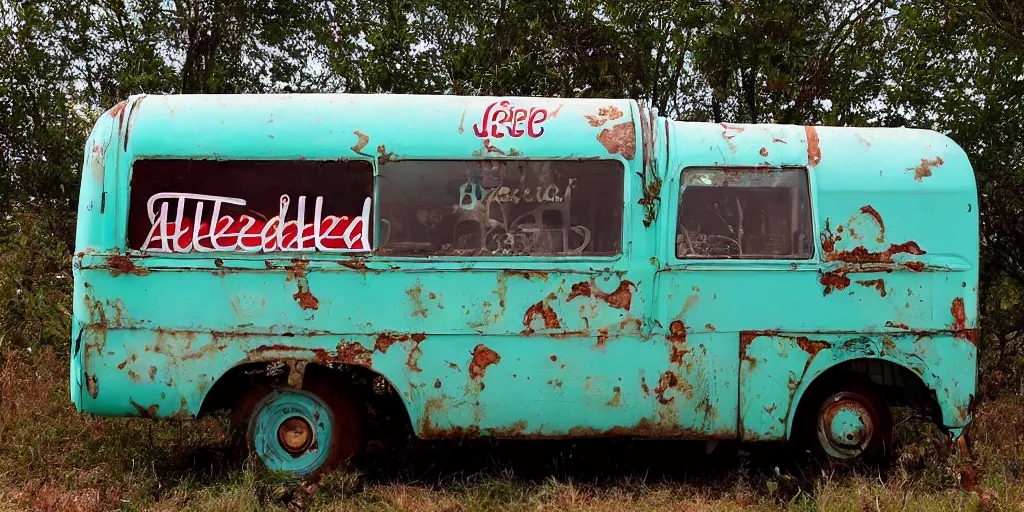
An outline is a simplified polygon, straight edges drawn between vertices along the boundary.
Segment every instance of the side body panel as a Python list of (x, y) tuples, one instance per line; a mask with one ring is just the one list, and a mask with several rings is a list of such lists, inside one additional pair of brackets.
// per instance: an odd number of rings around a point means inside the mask
[[(665, 436), (693, 434), (680, 426), (699, 424), (691, 412), (663, 407), (658, 380), (669, 360), (670, 343), (648, 340), (654, 269), (652, 229), (645, 228), (643, 160), (653, 160), (653, 138), (641, 148), (641, 131), (650, 131), (650, 121), (632, 101), (512, 99), (513, 104), (547, 109), (543, 137), (478, 136), (482, 115), (497, 98), (306, 95), (293, 97), (139, 97), (129, 101), (117, 140), (119, 160), (107, 162), (107, 213), (100, 218), (84, 215), (76, 266), (75, 318), (82, 333), (78, 372), (89, 386), (77, 399), (81, 410), (104, 415), (194, 417), (213, 384), (229, 369), (247, 363), (291, 358), (368, 367), (389, 379), (405, 403), (417, 434), (428, 439), (475, 433), (515, 437), (628, 435)], [(622, 253), (614, 257), (410, 257), (314, 253), (138, 254), (124, 244), (133, 160), (144, 158), (211, 158), (222, 160), (367, 160), (381, 173), (394, 163), (420, 159), (497, 160), (613, 160), (624, 166), (623, 204), (608, 204), (608, 209), (623, 207)], [(399, 114), (419, 124), (395, 122)]]
[(669, 140), (672, 154), (666, 179), (661, 240), (674, 240), (682, 169), (698, 166), (744, 168), (803, 168), (808, 171), (814, 239), (814, 256), (808, 259), (748, 260), (698, 260), (677, 258), (669, 246), (658, 255), (667, 263), (658, 272), (655, 292), (659, 299), (654, 316), (667, 335), (684, 341), (688, 351), (708, 349), (721, 360), (706, 370), (721, 373), (724, 383), (738, 370), (739, 434), (746, 440), (785, 439), (801, 396), (818, 375), (844, 361), (877, 359), (893, 362), (915, 373), (937, 396), (946, 427), (966, 426), (975, 388), (976, 373), (978, 226), (976, 189), (971, 168), (963, 152), (947, 138), (925, 131), (674, 123)]

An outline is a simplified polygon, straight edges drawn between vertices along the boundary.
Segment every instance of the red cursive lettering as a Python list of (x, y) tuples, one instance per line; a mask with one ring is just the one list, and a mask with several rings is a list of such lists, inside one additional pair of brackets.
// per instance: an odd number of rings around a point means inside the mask
[[(352, 252), (370, 250), (368, 218), (371, 204), (371, 198), (365, 198), (361, 216), (353, 218), (345, 216), (323, 215), (323, 197), (316, 197), (313, 222), (309, 223), (305, 217), (306, 197), (300, 196), (297, 203), (296, 219), (287, 220), (290, 203), (290, 197), (282, 195), (277, 215), (264, 222), (245, 214), (237, 218), (220, 213), (221, 206), (225, 204), (243, 206), (247, 203), (243, 199), (195, 194), (161, 193), (151, 197), (148, 203), (151, 229), (141, 250), (149, 252), (178, 253), (224, 251), (257, 252), (294, 251)], [(197, 201), (193, 216), (185, 211), (186, 200)], [(204, 217), (205, 205), (212, 204), (209, 218)], [(157, 210), (153, 207), (159, 202), (161, 207)], [(175, 209), (173, 217), (170, 212), (172, 205)]]
[(489, 104), (484, 111), (481, 121), (473, 126), (474, 133), (477, 137), (498, 139), (507, 135), (513, 138), (518, 138), (525, 134), (532, 138), (537, 138), (543, 135), (545, 128), (540, 126), (550, 117), (547, 109), (536, 107), (526, 108), (514, 108), (507, 99)]

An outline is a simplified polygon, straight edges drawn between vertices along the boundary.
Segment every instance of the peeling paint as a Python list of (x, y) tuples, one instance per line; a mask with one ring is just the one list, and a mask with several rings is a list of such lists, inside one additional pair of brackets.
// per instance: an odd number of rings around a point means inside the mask
[(482, 344), (478, 344), (472, 352), (472, 359), (469, 366), (469, 373), (471, 378), (478, 381), (484, 377), (487, 367), (500, 363), (501, 359), (500, 355)]
[(614, 106), (602, 107), (598, 109), (597, 115), (587, 115), (585, 116), (591, 126), (596, 127), (603, 126), (606, 122), (616, 120), (622, 117), (624, 114), (621, 109)]
[(636, 149), (636, 140), (635, 127), (633, 122), (627, 122), (602, 130), (598, 136), (598, 140), (609, 154), (620, 154), (624, 159), (631, 160), (634, 158)]
[(808, 166), (813, 167), (818, 165), (822, 159), (822, 154), (820, 148), (820, 143), (818, 134), (816, 128), (813, 126), (805, 126), (805, 129), (807, 141), (807, 146)]
[(913, 170), (915, 182), (923, 182), (924, 178), (932, 176), (932, 169), (945, 163), (941, 157), (937, 157), (934, 159), (930, 159), (922, 158), (920, 165), (906, 169), (908, 172)]
[(137, 266), (132, 258), (124, 255), (113, 254), (106, 257), (106, 265), (112, 276), (117, 277), (123, 274), (128, 274), (138, 276), (145, 276), (150, 274), (149, 270), (145, 268)]
[(353, 132), (357, 137), (358, 139), (355, 145), (352, 146), (351, 149), (354, 153), (365, 156), (371, 156), (362, 152), (369, 142), (369, 136), (357, 130)]

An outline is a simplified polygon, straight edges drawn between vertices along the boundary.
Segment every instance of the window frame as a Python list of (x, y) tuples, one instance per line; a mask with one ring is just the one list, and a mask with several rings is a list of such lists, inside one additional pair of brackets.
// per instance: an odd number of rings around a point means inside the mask
[(352, 250), (323, 252), (318, 250), (268, 251), (192, 251), (184, 253), (143, 251), (132, 247), (128, 240), (129, 232), (129, 223), (134, 192), (132, 184), (135, 176), (135, 165), (141, 160), (180, 160), (204, 162), (214, 159), (183, 156), (166, 156), (162, 157), (137, 157), (129, 160), (124, 174), (118, 173), (118, 180), (123, 175), (125, 180), (124, 186), (116, 186), (118, 210), (114, 235), (117, 242), (116, 247), (129, 257), (142, 258), (156, 262), (194, 261), (198, 260), (243, 261), (252, 260), (262, 262), (267, 260), (298, 259), (310, 260), (365, 259), (375, 254), (379, 238), (379, 226), (375, 221), (379, 212), (377, 201), (377, 182), (378, 172), (376, 162), (368, 159), (312, 159), (290, 158), (226, 158), (222, 161), (274, 163), (284, 164), (302, 162), (310, 163), (365, 162), (370, 168), (370, 187), (371, 197), (370, 216), (363, 222), (372, 222), (369, 229), (370, 245), (369, 250)]
[[(782, 266), (793, 269), (798, 269), (815, 265), (820, 255), (820, 249), (817, 235), (818, 231), (814, 188), (813, 171), (806, 166), (792, 165), (688, 165), (681, 168), (672, 178), (673, 197), (668, 202), (668, 214), (673, 220), (666, 224), (665, 240), (668, 251), (668, 260), (673, 262), (674, 266), (697, 267), (706, 265), (716, 267), (736, 265), (741, 266), (757, 265), (772, 268)], [(679, 233), (683, 191), (683, 177), (687, 172), (696, 170), (742, 172), (767, 172), (778, 171), (799, 173), (806, 186), (807, 214), (810, 253), (806, 257), (790, 255), (778, 257), (772, 257), (768, 255), (720, 257), (681, 256), (677, 254), (676, 237)]]
[[(377, 159), (345, 158), (339, 159), (310, 159), (316, 161), (363, 161), (372, 166), (371, 247), (369, 251), (335, 252), (305, 251), (244, 252), (240, 251), (172, 253), (154, 253), (131, 248), (128, 241), (128, 222), (133, 191), (132, 184), (135, 163), (140, 160), (209, 160), (209, 157), (181, 156), (162, 156), (158, 157), (135, 157), (122, 164), (124, 171), (107, 174), (107, 178), (115, 182), (109, 187), (113, 192), (106, 202), (116, 205), (116, 219), (110, 226), (115, 248), (128, 257), (146, 259), (148, 266), (201, 269), (220, 261), (231, 262), (239, 268), (263, 269), (265, 262), (282, 260), (337, 261), (355, 260), (368, 262), (421, 263), (433, 261), (446, 268), (448, 264), (462, 264), (462, 268), (501, 268), (516, 264), (545, 262), (559, 264), (570, 264), (581, 262), (615, 264), (628, 258), (633, 227), (629, 221), (634, 193), (629, 179), (632, 163), (619, 157), (583, 159), (572, 157), (525, 158), (473, 158), (403, 157), (400, 161), (449, 161), (458, 162), (490, 160), (544, 162), (586, 162), (599, 161), (616, 163), (622, 178), (622, 208), (619, 251), (611, 255), (540, 255), (520, 256), (452, 255), (393, 255), (381, 253), (380, 165)], [(293, 158), (234, 158), (240, 160), (293, 162), (302, 160)]]
[[(565, 157), (515, 158), (454, 158), (419, 157), (415, 158), (402, 158), (400, 162), (454, 162), (458, 163), (496, 161), (512, 163), (521, 162), (537, 163), (548, 162), (586, 163), (595, 162), (607, 162), (614, 163), (621, 174), (622, 182), (620, 200), (622, 204), (619, 238), (619, 250), (613, 254), (588, 255), (582, 254), (503, 255), (386, 254), (381, 252), (381, 236), (375, 236), (372, 257), (375, 260), (413, 263), (430, 261), (443, 262), (461, 262), (472, 263), (476, 266), (486, 267), (488, 262), (502, 263), (531, 262), (556, 262), (561, 263), (584, 262), (617, 262), (627, 257), (631, 232), (629, 219), (631, 191), (629, 178), (631, 163), (620, 158), (595, 158), (585, 159)], [(376, 229), (380, 232), (381, 212), (380, 203), (381, 191), (380, 168), (375, 166), (374, 195), (375, 207), (372, 212)]]

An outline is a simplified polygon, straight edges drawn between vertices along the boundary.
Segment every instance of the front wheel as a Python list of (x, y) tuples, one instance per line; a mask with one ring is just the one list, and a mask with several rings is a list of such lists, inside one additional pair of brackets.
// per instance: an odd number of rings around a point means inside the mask
[(860, 379), (845, 379), (828, 386), (814, 386), (801, 403), (795, 434), (801, 438), (793, 440), (820, 461), (838, 463), (884, 463), (891, 457), (894, 432), (892, 413), (884, 397), (876, 387)]
[(304, 476), (325, 472), (345, 462), (357, 453), (361, 446), (362, 426), (361, 414), (350, 398), (340, 391), (331, 379), (307, 374), (304, 389), (260, 387), (253, 388), (239, 401), (232, 414), (232, 420), (243, 447), (243, 453), (256, 456), (269, 469)]

